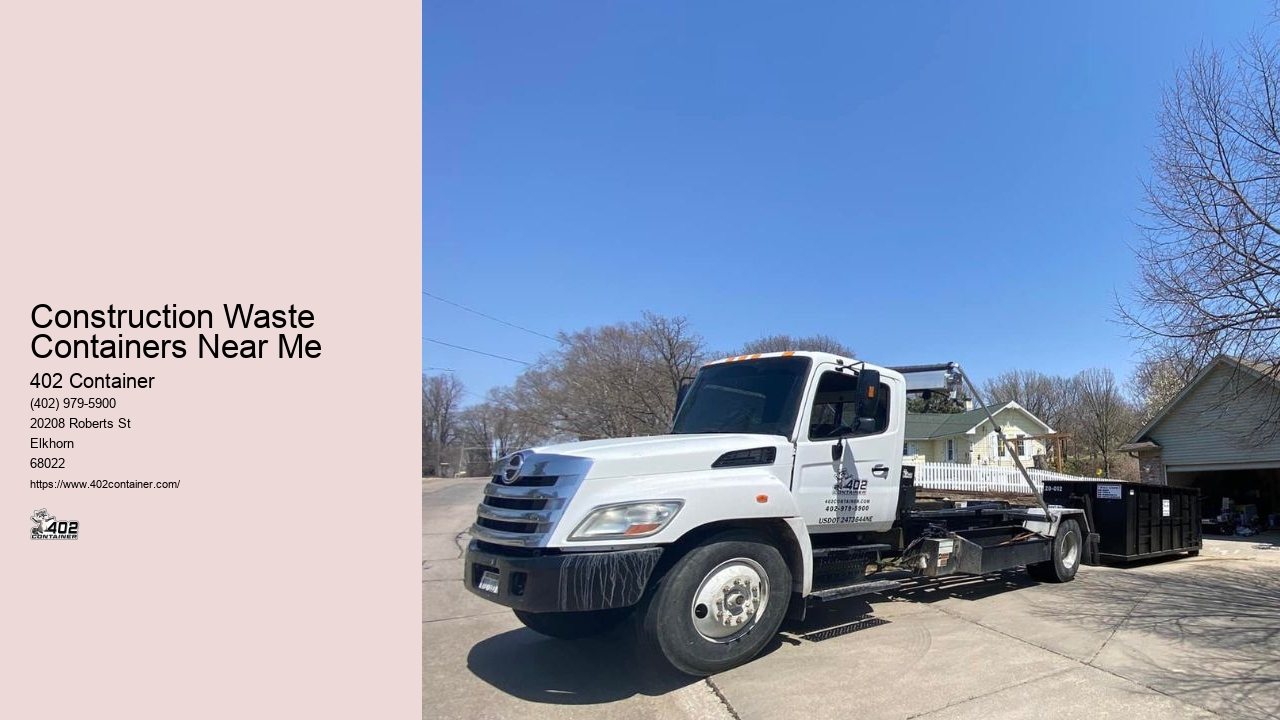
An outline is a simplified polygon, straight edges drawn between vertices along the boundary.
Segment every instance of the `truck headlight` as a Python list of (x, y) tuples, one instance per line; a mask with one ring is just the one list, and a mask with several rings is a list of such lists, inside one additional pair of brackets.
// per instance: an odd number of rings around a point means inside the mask
[(683, 505), (683, 501), (649, 501), (605, 506), (594, 509), (577, 527), (570, 536), (569, 540), (588, 540), (612, 538), (629, 538), (649, 536), (658, 532), (674, 517)]

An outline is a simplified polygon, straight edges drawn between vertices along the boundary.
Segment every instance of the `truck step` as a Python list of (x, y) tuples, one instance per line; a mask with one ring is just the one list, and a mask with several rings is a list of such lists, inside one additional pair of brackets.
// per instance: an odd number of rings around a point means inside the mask
[(833, 587), (813, 592), (809, 597), (812, 601), (824, 602), (894, 589), (899, 587), (899, 581), (893, 580), (880, 580), (876, 581), (866, 581), (840, 587)]
[(819, 558), (855, 555), (870, 555), (874, 557), (878, 557), (877, 553), (890, 550), (891, 546), (887, 544), (868, 544), (864, 545), (824, 547), (816, 547), (812, 549), (812, 554), (815, 559)]
[(864, 582), (869, 567), (879, 564), (882, 552), (888, 552), (891, 548), (887, 543), (850, 546), (814, 548), (813, 587), (819, 591), (835, 587), (848, 587)]

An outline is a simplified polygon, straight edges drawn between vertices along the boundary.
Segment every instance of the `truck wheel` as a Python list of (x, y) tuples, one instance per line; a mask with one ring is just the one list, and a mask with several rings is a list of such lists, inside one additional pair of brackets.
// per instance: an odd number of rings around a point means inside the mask
[(786, 613), (791, 591), (791, 575), (779, 550), (754, 533), (732, 531), (712, 537), (686, 554), (663, 576), (640, 610), (640, 635), (650, 651), (663, 655), (676, 669), (690, 675), (703, 676), (729, 669), (753, 659), (775, 635)]
[(575, 639), (587, 637), (601, 633), (619, 624), (629, 616), (634, 608), (623, 608), (591, 611), (534, 613), (520, 610), (513, 610), (516, 617), (529, 629), (550, 637), (562, 639)]
[(1067, 582), (1073, 579), (1079, 567), (1083, 552), (1083, 541), (1079, 523), (1073, 519), (1061, 521), (1058, 534), (1054, 538), (1052, 549), (1052, 559), (1046, 562), (1030, 564), (1026, 568), (1029, 575), (1037, 580), (1045, 582)]

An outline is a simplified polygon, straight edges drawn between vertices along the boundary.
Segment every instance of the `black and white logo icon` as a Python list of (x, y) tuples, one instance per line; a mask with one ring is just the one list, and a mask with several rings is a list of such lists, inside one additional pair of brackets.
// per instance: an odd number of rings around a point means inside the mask
[(31, 529), (31, 539), (36, 540), (78, 540), (78, 521), (60, 521), (54, 516), (49, 514), (47, 510), (43, 508), (35, 511), (30, 518), (35, 524)]
[(521, 474), (524, 462), (524, 456), (518, 452), (509, 459), (503, 468), (499, 476), (502, 481), (506, 484), (511, 484), (516, 482), (519, 478)]

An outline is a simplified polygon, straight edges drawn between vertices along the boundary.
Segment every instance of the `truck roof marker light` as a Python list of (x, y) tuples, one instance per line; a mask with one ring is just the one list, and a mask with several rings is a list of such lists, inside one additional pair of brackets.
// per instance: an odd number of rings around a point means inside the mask
[(760, 353), (757, 353), (750, 355), (749, 359), (758, 359), (761, 355)]
[(765, 494), (760, 494), (756, 496), (757, 503), (763, 504), (768, 502), (769, 497)]
[(790, 357), (794, 355), (796, 351), (789, 350), (787, 351), (782, 352), (782, 357)]

